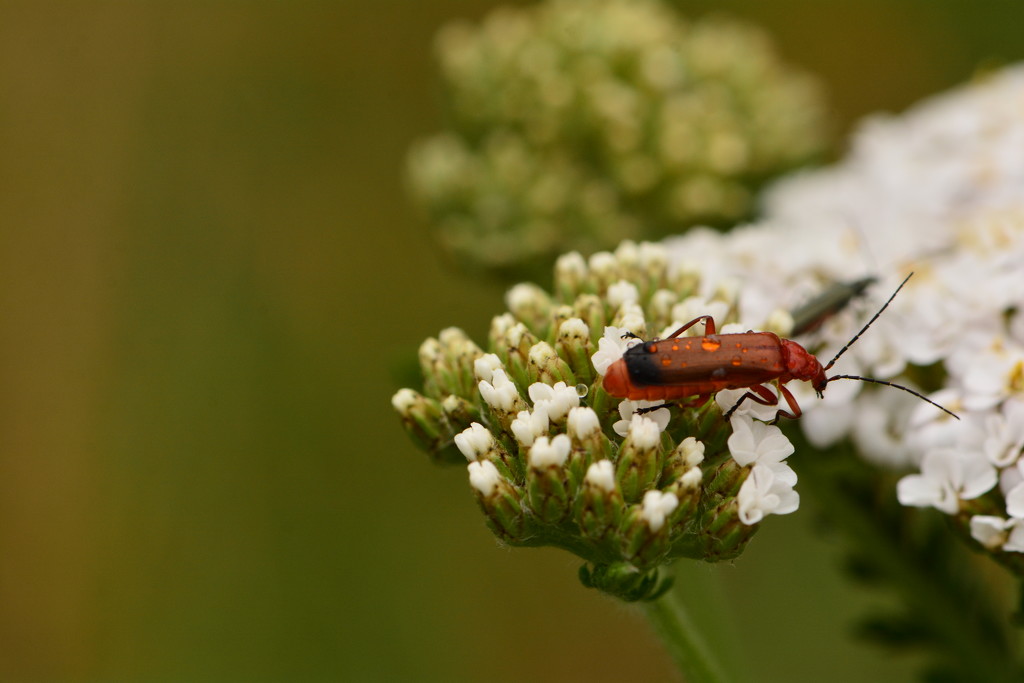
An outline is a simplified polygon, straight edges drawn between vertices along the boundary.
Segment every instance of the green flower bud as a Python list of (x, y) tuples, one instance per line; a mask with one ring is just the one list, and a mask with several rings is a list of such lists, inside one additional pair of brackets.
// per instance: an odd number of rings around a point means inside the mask
[(461, 329), (451, 327), (442, 331), (438, 339), (429, 338), (420, 346), (419, 357), (421, 368), (431, 383), (427, 386), (428, 393), (439, 398), (452, 394), (468, 398), (474, 394), (476, 382), (473, 373), (473, 362), (484, 353), (478, 346), (469, 339)]
[[(704, 461), (705, 444), (690, 436), (681, 441), (666, 458), (661, 483), (663, 487), (677, 483), (685, 475), (690, 473)], [(690, 474), (691, 478), (696, 475)]]
[(503, 477), (510, 480), (516, 479), (519, 475), (517, 464), (508, 451), (484, 426), (478, 423), (473, 423), (470, 427), (455, 435), (453, 440), (457, 448), (470, 462), (489, 461), (495, 466)]
[(739, 555), (759, 527), (742, 523), (734, 499), (729, 499), (706, 512), (702, 520), (702, 525), (704, 529), (702, 536), (704, 542), (703, 555), (710, 561), (720, 561), (732, 559)]
[(587, 325), (579, 318), (573, 317), (561, 323), (559, 328), (555, 347), (558, 354), (568, 365), (576, 382), (586, 384), (592, 382), (594, 378), (594, 372), (591, 365), (590, 359), (594, 351), (590, 339), (590, 331)]
[(695, 466), (689, 470), (672, 485), (663, 489), (675, 493), (679, 502), (677, 509), (673, 514), (673, 522), (678, 523), (695, 518), (698, 513), (698, 508), (703, 496), (701, 484), (702, 484), (703, 474), (700, 467)]
[(574, 301), (579, 294), (587, 293), (587, 289), (590, 285), (588, 278), (588, 269), (585, 259), (577, 252), (571, 252), (560, 257), (555, 261), (554, 284), (554, 289), (562, 301)]
[(590, 273), (590, 279), (593, 281), (598, 292), (605, 293), (614, 284), (622, 280), (621, 273), (621, 268), (614, 254), (604, 251), (591, 255), (588, 262)]
[(533, 283), (521, 283), (511, 288), (506, 295), (506, 303), (511, 314), (517, 319), (521, 321), (529, 328), (537, 331), (537, 335), (542, 338), (546, 336), (546, 328), (550, 323), (551, 297), (542, 289)]
[(485, 460), (469, 463), (469, 475), (471, 486), (476, 490), (478, 502), (485, 515), (488, 525), (499, 538), (510, 543), (520, 542), (524, 538), (526, 525), (521, 503), (521, 494), (511, 483), (502, 476), (492, 462)]
[(630, 506), (626, 514), (622, 532), (624, 556), (630, 559), (639, 568), (650, 568), (658, 565), (670, 549), (670, 525), (666, 524), (667, 518), (678, 506), (678, 500), (674, 494), (653, 490), (645, 493), (642, 504)]
[(568, 488), (567, 472), (564, 466), (571, 448), (570, 439), (563, 434), (550, 439), (540, 436), (529, 450), (529, 466), (527, 472), (527, 488), (530, 508), (539, 519), (549, 523), (559, 521), (569, 513), (570, 497)]
[(711, 474), (706, 489), (707, 493), (726, 498), (731, 498), (735, 497), (747, 476), (750, 470), (739, 465), (733, 460), (729, 459), (721, 463)]
[(650, 312), (650, 324), (653, 329), (661, 329), (665, 328), (671, 324), (673, 320), (671, 313), (673, 308), (678, 301), (678, 297), (676, 293), (670, 290), (664, 289), (658, 289), (651, 297), (648, 308)]
[(449, 428), (452, 432), (461, 431), (468, 427), (475, 422), (479, 422), (481, 418), (481, 413), (478, 406), (461, 396), (450, 394), (441, 401), (441, 409), (448, 423)]
[(566, 304), (560, 304), (552, 307), (551, 312), (551, 323), (548, 336), (545, 340), (552, 344), (557, 342), (562, 325), (571, 319), (576, 318), (576, 314), (572, 307)]
[(410, 389), (402, 389), (393, 396), (392, 405), (401, 418), (403, 426), (410, 437), (420, 448), (426, 451), (437, 461), (457, 462), (458, 458), (452, 453), (444, 448), (453, 436), (453, 431), (445, 418), (438, 401), (426, 397)]
[(568, 364), (562, 359), (551, 345), (546, 342), (539, 342), (532, 347), (529, 352), (529, 360), (528, 375), (531, 383), (540, 382), (551, 385), (560, 381), (572, 387), (576, 384), (576, 379)]
[(600, 541), (619, 527), (625, 506), (615, 478), (614, 467), (610, 460), (601, 460), (591, 465), (587, 470), (582, 488), (582, 495), (578, 496), (574, 514), (582, 534), (588, 538)]
[(499, 331), (493, 340), (493, 346), (496, 347), (498, 356), (502, 359), (506, 366), (510, 377), (520, 389), (525, 389), (532, 383), (529, 373), (530, 364), (529, 359), (529, 352), (539, 340), (521, 321)]
[(578, 296), (572, 304), (577, 317), (581, 319), (589, 328), (592, 342), (596, 342), (600, 337), (607, 322), (604, 304), (598, 295), (590, 294), (583, 294)]
[(507, 376), (503, 370), (497, 370), (493, 373), (491, 382), (482, 379), (479, 383), (480, 393), (496, 421), (505, 433), (510, 434), (511, 424), (520, 412), (527, 409), (527, 404), (518, 391), (517, 387)]
[(575, 407), (570, 410), (567, 419), (567, 431), (575, 446), (592, 455), (592, 462), (602, 460), (611, 459), (613, 451), (612, 443), (602, 430), (599, 415), (595, 409), (587, 407)]
[(661, 473), (662, 460), (661, 455), (661, 439), (658, 425), (651, 419), (637, 415), (632, 418), (626, 439), (621, 448), (616, 466), (616, 477), (622, 489), (625, 500), (632, 502), (638, 501), (643, 493), (657, 480)]

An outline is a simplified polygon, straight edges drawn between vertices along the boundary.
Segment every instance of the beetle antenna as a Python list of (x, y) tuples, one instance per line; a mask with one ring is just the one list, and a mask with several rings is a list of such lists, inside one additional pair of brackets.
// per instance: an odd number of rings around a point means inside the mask
[(882, 380), (850, 375), (838, 375), (828, 378), (828, 383), (841, 379), (851, 379), (888, 386), (902, 390), (913, 395), (938, 408), (953, 417), (959, 420), (959, 416), (946, 408), (922, 395), (916, 391), (905, 386)]
[(897, 288), (889, 298), (874, 315), (861, 329), (832, 359), (823, 369), (826, 371), (831, 368), (836, 362), (864, 333), (878, 318), (891, 302), (914, 273), (912, 271)]

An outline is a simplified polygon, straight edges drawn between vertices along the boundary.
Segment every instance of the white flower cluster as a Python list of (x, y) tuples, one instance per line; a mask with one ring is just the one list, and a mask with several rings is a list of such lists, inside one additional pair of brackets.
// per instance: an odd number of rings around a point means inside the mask
[[(835, 382), (820, 402), (798, 381), (790, 385), (805, 413), (801, 423), (811, 441), (823, 446), (849, 433), (865, 457), (877, 463), (918, 470), (901, 481), (897, 493), (903, 505), (931, 506), (952, 515), (965, 510), (964, 503), (1000, 489), (999, 514), (977, 515), (970, 521), (973, 536), (988, 547), (1024, 552), (1024, 314), (1024, 66), (1017, 66), (927, 101), (900, 116), (876, 117), (862, 125), (847, 159), (833, 168), (801, 175), (776, 186), (766, 199), (766, 220), (723, 236), (709, 231), (692, 232), (666, 243), (676, 267), (701, 270), (703, 284), (735, 277), (744, 284), (737, 294), (740, 320), (767, 319), (775, 307), (793, 308), (835, 282), (847, 282), (869, 275), (877, 277), (870, 299), (832, 316), (815, 334), (823, 363), (845, 344), (910, 271), (916, 273), (885, 312), (830, 372), (892, 379), (910, 366), (921, 368), (940, 363), (943, 387), (929, 397), (960, 414), (960, 422), (906, 393), (852, 381)], [(771, 486), (762, 479), (756, 485), (759, 491)]]

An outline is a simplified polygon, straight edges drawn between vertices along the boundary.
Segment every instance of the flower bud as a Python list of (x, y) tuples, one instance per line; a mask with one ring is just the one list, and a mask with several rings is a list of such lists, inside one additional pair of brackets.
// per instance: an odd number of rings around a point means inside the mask
[(563, 518), (568, 512), (570, 502), (565, 465), (572, 446), (569, 439), (564, 433), (551, 438), (538, 437), (529, 451), (529, 466), (527, 470), (527, 488), (529, 504), (535, 515), (544, 522), (555, 522)]
[(568, 365), (576, 383), (588, 384), (594, 380), (594, 373), (590, 360), (594, 350), (590, 342), (590, 330), (584, 321), (579, 318), (573, 317), (563, 322), (558, 329), (555, 347), (558, 354)]
[(474, 362), (474, 375), (477, 380), (483, 380), (491, 382), (493, 373), (495, 370), (503, 368), (501, 359), (495, 354), (489, 353), (477, 358)]
[(462, 397), (451, 393), (441, 401), (441, 408), (448, 422), (450, 430), (453, 432), (464, 429), (482, 418), (477, 404), (473, 403)]
[(503, 478), (493, 463), (487, 460), (470, 462), (468, 467), (470, 483), (476, 492), (479, 504), (485, 515), (488, 525), (498, 537), (507, 542), (514, 543), (520, 541), (524, 537), (525, 520), (520, 501), (521, 495), (509, 481)]
[(526, 403), (519, 393), (515, 385), (509, 380), (504, 371), (499, 369), (494, 371), (492, 375), (492, 382), (479, 381), (479, 391), (484, 400), (505, 431), (509, 431), (511, 423), (520, 412), (527, 409)]
[(702, 554), (707, 561), (721, 561), (735, 558), (741, 553), (757, 529), (758, 525), (749, 525), (742, 522), (739, 517), (735, 499), (728, 499), (708, 510), (702, 517), (701, 525), (703, 530), (699, 537), (702, 542)]
[(530, 385), (528, 392), (530, 397), (534, 401), (535, 407), (544, 409), (552, 423), (560, 425), (564, 423), (570, 410), (578, 406), (580, 400), (579, 393), (574, 385), (568, 386), (563, 382), (558, 382), (553, 385), (538, 382)]
[(614, 466), (610, 460), (601, 460), (588, 467), (574, 513), (577, 523), (584, 536), (596, 540), (602, 539), (618, 527), (623, 513), (624, 505), (614, 474)]
[(532, 411), (522, 411), (518, 413), (516, 419), (512, 422), (510, 427), (513, 434), (521, 447), (526, 448), (531, 448), (537, 437), (548, 434), (549, 420), (547, 411), (542, 408)]
[(609, 252), (598, 252), (591, 255), (588, 263), (591, 276), (599, 292), (605, 292), (613, 284), (621, 279), (619, 272), (619, 265), (617, 259)]
[(519, 322), (501, 330), (493, 341), (498, 356), (504, 360), (508, 376), (515, 382), (518, 387), (524, 388), (531, 384), (529, 372), (530, 365), (529, 358), (530, 351), (538, 340), (523, 323)]
[(661, 440), (659, 426), (652, 420), (642, 415), (634, 415), (630, 423), (628, 435), (620, 450), (616, 471), (616, 476), (622, 488), (624, 498), (628, 501), (635, 501), (640, 499), (641, 494), (655, 482), (660, 474), (661, 464)]
[(622, 305), (612, 319), (612, 326), (626, 329), (638, 337), (645, 338), (648, 336), (648, 330), (643, 310), (638, 304), (626, 302)]
[(573, 301), (580, 294), (588, 290), (589, 284), (587, 264), (579, 252), (573, 251), (559, 257), (555, 262), (554, 286), (555, 292), (562, 301)]
[(650, 568), (658, 565), (670, 548), (670, 525), (666, 524), (666, 518), (678, 507), (678, 500), (674, 494), (654, 490), (646, 492), (642, 504), (630, 506), (624, 521), (623, 538), (623, 554), (641, 568)]
[(451, 438), (449, 425), (444, 417), (440, 404), (436, 400), (428, 398), (411, 389), (400, 389), (392, 398), (392, 405), (401, 418), (403, 426), (410, 437), (420, 448), (426, 451), (436, 460), (447, 460), (442, 450), (445, 443)]
[(495, 443), (493, 435), (482, 425), (474, 422), (470, 427), (455, 436), (454, 441), (456, 446), (470, 462), (487, 459), (487, 454), (493, 447)]
[(451, 327), (441, 331), (437, 339), (429, 338), (421, 345), (419, 354), (420, 362), (427, 384), (428, 393), (439, 398), (452, 394), (468, 398), (474, 395), (476, 382), (473, 372), (474, 361), (484, 352), (459, 328)]
[[(549, 334), (547, 340), (551, 343), (557, 342), (562, 325), (569, 320), (576, 318), (576, 314), (572, 306), (565, 304), (560, 304), (551, 308)], [(560, 349), (558, 349), (561, 357), (566, 360)]]
[(560, 358), (553, 347), (546, 342), (539, 342), (530, 348), (529, 357), (528, 375), (532, 383), (539, 382), (551, 385), (560, 382), (573, 386), (577, 383), (574, 375), (566, 362)]
[(572, 488), (579, 488), (582, 484), (587, 469), (596, 461), (611, 459), (614, 448), (601, 429), (599, 418), (591, 407), (572, 407), (566, 421), (566, 429), (573, 445), (568, 464), (569, 478)]
[[(673, 321), (671, 316), (671, 312), (678, 300), (678, 296), (675, 292), (665, 289), (659, 289), (652, 294), (648, 308), (650, 320), (653, 329), (658, 329), (668, 327)], [(672, 329), (663, 336), (670, 334)]]
[(511, 288), (506, 295), (506, 303), (511, 314), (518, 320), (522, 322), (530, 329), (535, 330), (540, 337), (546, 336), (546, 328), (549, 323), (549, 314), (552, 304), (550, 296), (540, 287), (532, 283), (521, 283)]
[(618, 309), (627, 304), (637, 304), (639, 299), (639, 291), (635, 285), (625, 280), (619, 280), (608, 287), (607, 298), (609, 305), (614, 309)]
[(605, 328), (607, 319), (603, 302), (599, 296), (592, 294), (582, 294), (576, 298), (573, 307), (576, 314), (587, 326), (591, 333), (591, 340), (594, 344), (600, 336)]

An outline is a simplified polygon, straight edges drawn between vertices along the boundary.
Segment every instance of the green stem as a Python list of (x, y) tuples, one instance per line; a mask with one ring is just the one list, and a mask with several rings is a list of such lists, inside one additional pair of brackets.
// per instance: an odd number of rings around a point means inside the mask
[(723, 683), (728, 680), (720, 664), (709, 647), (706, 641), (675, 594), (673, 589), (654, 601), (640, 603), (648, 618), (668, 649), (670, 654), (688, 683)]

